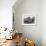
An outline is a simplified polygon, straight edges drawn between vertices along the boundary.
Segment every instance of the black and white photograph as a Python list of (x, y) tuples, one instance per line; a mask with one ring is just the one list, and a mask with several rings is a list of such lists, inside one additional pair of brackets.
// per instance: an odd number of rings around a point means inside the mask
[(22, 24), (25, 25), (35, 25), (36, 23), (36, 16), (30, 15), (26, 15), (26, 14), (22, 16)]

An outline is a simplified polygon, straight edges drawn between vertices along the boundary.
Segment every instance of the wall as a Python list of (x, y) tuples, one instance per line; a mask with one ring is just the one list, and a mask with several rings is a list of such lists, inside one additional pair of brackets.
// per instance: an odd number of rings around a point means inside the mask
[(13, 4), (17, 1), (15, 0), (0, 0), (0, 27), (6, 27), (10, 29), (12, 28), (12, 8)]
[(42, 46), (46, 46), (46, 0), (42, 0), (41, 3), (41, 21), (40, 19), (41, 27), (41, 36)]
[[(23, 34), (23, 36), (26, 40), (26, 38), (29, 39), (34, 40), (36, 45), (37, 46), (41, 46), (41, 22), (40, 24), (41, 16), (41, 0), (23, 0), (18, 6), (17, 4), (17, 8), (15, 7), (16, 5), (13, 6), (13, 11), (15, 22), (14, 21), (15, 25), (15, 29), (19, 30), (18, 31), (18, 32), (22, 32)], [(35, 16), (36, 16), (36, 25), (30, 25), (26, 26), (22, 25), (22, 15), (25, 14), (31, 14)]]

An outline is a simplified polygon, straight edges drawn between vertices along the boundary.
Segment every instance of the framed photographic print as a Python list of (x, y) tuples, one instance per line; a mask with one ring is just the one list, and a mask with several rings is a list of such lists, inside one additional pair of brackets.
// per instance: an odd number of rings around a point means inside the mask
[(22, 25), (36, 25), (36, 16), (34, 16), (31, 14), (23, 14), (22, 19)]

